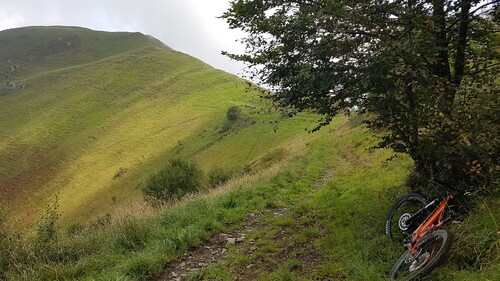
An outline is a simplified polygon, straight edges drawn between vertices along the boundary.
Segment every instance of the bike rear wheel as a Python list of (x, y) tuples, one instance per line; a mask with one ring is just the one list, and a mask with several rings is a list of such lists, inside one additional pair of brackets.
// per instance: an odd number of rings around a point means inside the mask
[(411, 233), (420, 225), (423, 220), (429, 213), (425, 211), (422, 215), (420, 220), (416, 220), (410, 224), (406, 224), (406, 220), (414, 214), (419, 210), (424, 207), (429, 203), (425, 198), (420, 195), (413, 193), (407, 193), (399, 198), (393, 205), (390, 210), (387, 217), (385, 227), (385, 233), (390, 237), (398, 241), (403, 241), (406, 236)]
[(451, 242), (446, 231), (442, 230), (437, 230), (425, 236), (417, 246), (417, 254), (412, 255), (408, 249), (394, 265), (389, 274), (389, 280), (419, 280), (427, 275), (431, 273), (431, 271), (444, 262), (451, 246)]

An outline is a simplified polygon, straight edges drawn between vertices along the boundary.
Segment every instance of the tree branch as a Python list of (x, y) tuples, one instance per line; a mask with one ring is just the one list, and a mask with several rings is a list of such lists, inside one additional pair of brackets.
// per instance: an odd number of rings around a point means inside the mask
[[(478, 11), (490, 5), (500, 3), (500, 0), (496, 0), (491, 2), (490, 2), (483, 5), (475, 9), (471, 12), (469, 12), (469, 15), (471, 20), (489, 11), (484, 11), (478, 14), (474, 14)], [(452, 29), (460, 22), (460, 18), (458, 18), (449, 25), (447, 29), (448, 29), (448, 31)]]
[(480, 6), (473, 10), (474, 11), (469, 12), (469, 15), (473, 16), (477, 11), (482, 9), (488, 6), (493, 4), (497, 4), (500, 3), (500, 0), (494, 0), (494, 1), (487, 3), (484, 4)]
[(500, 65), (500, 61), (499, 63), (496, 63), (486, 66), (483, 68), (479, 70), (472, 72), (468, 72), (463, 75), (473, 75), (478, 74), (486, 70), (486, 69), (494, 67)]

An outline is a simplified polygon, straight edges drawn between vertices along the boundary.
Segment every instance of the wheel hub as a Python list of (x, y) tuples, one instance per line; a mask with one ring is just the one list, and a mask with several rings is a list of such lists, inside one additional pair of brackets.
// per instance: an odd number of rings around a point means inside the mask
[(402, 217), (399, 218), (398, 225), (400, 230), (404, 231), (408, 230), (409, 226), (406, 224), (407, 220), (411, 217), (411, 214), (407, 213), (404, 214), (400, 216)]
[(420, 269), (426, 264), (430, 257), (431, 256), (430, 253), (426, 252), (422, 254), (417, 256), (413, 262), (411, 264), (409, 268), (409, 272), (411, 272), (416, 271)]

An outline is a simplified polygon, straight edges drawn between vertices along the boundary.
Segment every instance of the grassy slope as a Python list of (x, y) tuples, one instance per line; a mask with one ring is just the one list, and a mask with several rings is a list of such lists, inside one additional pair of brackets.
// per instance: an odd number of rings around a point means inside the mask
[[(51, 279), (107, 280), (145, 280), (160, 273), (165, 262), (175, 261), (192, 247), (210, 245), (212, 234), (242, 228), (249, 213), (261, 215), (260, 221), (265, 227), (249, 234), (245, 242), (229, 249), (228, 257), (198, 272), (192, 272), (188, 280), (296, 280), (384, 280), (392, 264), (402, 252), (401, 246), (389, 240), (383, 233), (385, 215), (394, 199), (406, 190), (401, 185), (411, 163), (403, 157), (390, 162), (383, 161), (392, 153), (382, 150), (366, 151), (375, 141), (363, 127), (352, 127), (352, 122), (340, 117), (331, 126), (317, 133), (315, 138), (298, 145), (293, 155), (289, 155), (283, 162), (265, 170), (239, 179), (208, 194), (192, 198), (151, 215), (139, 214), (139, 218), (126, 217), (115, 221), (113, 225), (103, 229), (88, 228), (84, 234), (66, 238), (62, 232), (58, 243), (34, 246), (35, 251), (43, 252), (36, 257), (30, 247), (24, 246), (8, 255), (18, 260), (9, 258), (5, 278), (10, 279), (44, 280)], [(496, 219), (499, 215), (498, 198), (491, 198), (475, 211), (465, 223), (447, 228), (455, 237), (455, 245), (451, 253), (451, 260), (430, 276), (428, 280), (498, 280), (500, 271)], [(274, 215), (277, 210), (285, 211), (283, 216)], [(313, 248), (314, 256), (303, 255)]]
[[(304, 132), (313, 117), (306, 117), (285, 121), (276, 133), (270, 121), (277, 120), (277, 115), (266, 113), (251, 115), (257, 123), (225, 136), (217, 132), (224, 121), (227, 108), (233, 105), (242, 106), (248, 102), (258, 106), (255, 110), (244, 109), (246, 116), (264, 106), (254, 93), (248, 93), (242, 80), (211, 67), (187, 55), (157, 46), (142, 46), (151, 39), (138, 34), (106, 34), (77, 29), (84, 46), (93, 37), (110, 39), (111, 46), (94, 44), (78, 53), (63, 53), (62, 57), (76, 56), (72, 63), (87, 62), (89, 56), (101, 45), (100, 55), (92, 58), (97, 60), (83, 64), (68, 66), (57, 60), (50, 65), (44, 64), (45, 60), (39, 61), (38, 69), (50, 69), (35, 75), (30, 70), (16, 80), (17, 85), (27, 84), (27, 88), (3, 92), (0, 98), (0, 191), (22, 225), (38, 219), (46, 201), (51, 201), (58, 192), (62, 225), (92, 219), (142, 199), (138, 187), (171, 157), (185, 157), (197, 161), (203, 169), (242, 167), (275, 149), (289, 145)], [(123, 40), (136, 40), (125, 50), (121, 45)], [(121, 177), (114, 177), (120, 169), (126, 171)], [(48, 29), (55, 34), (61, 31)]]
[[(249, 237), (257, 241), (257, 251), (248, 255), (249, 243), (231, 249), (228, 258), (192, 276), (193, 280), (205, 279), (232, 280), (240, 276), (252, 280), (383, 280), (402, 249), (382, 235), (386, 212), (395, 198), (406, 190), (402, 187), (410, 162), (405, 157), (384, 163), (390, 151), (366, 151), (375, 142), (368, 131), (343, 118), (336, 119), (334, 124), (313, 135), (300, 134), (314, 117), (306, 116), (284, 121), (276, 133), (270, 121), (277, 117), (268, 114), (252, 115), (258, 123), (224, 137), (217, 132), (225, 118), (225, 111), (231, 104), (260, 103), (245, 91), (241, 81), (211, 68), (189, 57), (167, 50), (143, 48), (89, 64), (45, 72), (25, 80), (29, 88), (0, 96), (0, 120), (9, 120), (0, 124), (0, 177), (44, 184), (47, 188), (26, 191), (31, 201), (22, 201), (22, 209), (44, 201), (59, 190), (63, 224), (68, 224), (68, 220), (83, 219), (95, 209), (100, 215), (114, 208), (130, 204), (129, 199), (139, 195), (137, 187), (170, 156), (193, 157), (207, 170), (215, 166), (242, 167), (285, 147), (288, 155), (283, 162), (252, 175), (247, 175), (206, 195), (187, 200), (158, 213), (145, 214), (140, 210), (128, 210), (141, 218), (124, 215), (109, 226), (87, 225), (83, 234), (69, 237), (60, 229), (58, 242), (46, 244), (9, 240), (0, 242), (0, 278), (32, 280), (70, 279), (87, 280), (138, 280), (160, 273), (165, 262), (175, 260), (191, 247), (208, 243), (212, 234), (241, 227), (248, 212), (262, 214), (267, 227)], [(498, 196), (483, 203), (464, 224), (453, 226), (449, 229), (456, 237), (451, 260), (428, 280), (498, 280), (500, 272), (497, 219), (499, 215)], [(313, 266), (300, 258), (303, 251), (312, 245), (321, 261)], [(287, 208), (283, 217), (273, 216), (274, 210)], [(122, 176), (112, 179), (120, 168), (129, 169)]]
[(0, 81), (3, 85), (5, 81), (14, 81), (21, 77), (47, 71), (94, 61), (128, 51), (148, 46), (154, 46), (163, 47), (159, 42), (149, 38), (140, 33), (110, 32), (100, 32), (78, 27), (26, 27), (7, 30), (0, 32), (0, 41), (2, 45), (0, 52), (0, 74)]

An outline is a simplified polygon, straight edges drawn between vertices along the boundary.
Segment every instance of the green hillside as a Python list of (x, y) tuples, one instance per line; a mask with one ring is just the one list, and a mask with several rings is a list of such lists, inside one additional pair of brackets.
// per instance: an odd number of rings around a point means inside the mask
[[(303, 129), (314, 128), (319, 116), (304, 113), (289, 119), (272, 109), (239, 78), (215, 69), (188, 55), (172, 50), (153, 38), (139, 33), (110, 33), (70, 27), (35, 27), (0, 31), (1, 63), (9, 70), (14, 57), (21, 63), (13, 72), (2, 72), (2, 80), (16, 83), (15, 90), (0, 90), (0, 280), (294, 280), (385, 280), (392, 265), (403, 252), (402, 242), (389, 239), (383, 232), (387, 212), (397, 197), (408, 191), (405, 181), (413, 165), (409, 158), (389, 150), (372, 149), (378, 141), (356, 114), (334, 118), (331, 124), (310, 135)], [(496, 193), (473, 195), (470, 214), (461, 222), (448, 223), (445, 227), (454, 238), (448, 260), (425, 280), (500, 280), (499, 198)], [(206, 174), (215, 171), (235, 172), (235, 176), (225, 183), (162, 206), (146, 205), (141, 190), (147, 179), (174, 158), (195, 162)], [(242, 112), (236, 122), (230, 122), (226, 112), (236, 105)], [(69, 38), (81, 43), (77, 49), (59, 44)], [(57, 42), (57, 47), (35, 46), (33, 42)]]
[[(133, 206), (120, 215), (112, 217), (111, 222), (100, 221), (57, 231), (57, 240), (41, 243), (35, 239), (4, 239), (0, 246), (0, 279), (11, 280), (180, 280), (248, 280), (274, 281), (281, 280), (301, 281), (312, 280), (385, 280), (392, 265), (403, 252), (402, 243), (393, 241), (384, 235), (384, 222), (387, 211), (398, 196), (407, 191), (404, 187), (404, 179), (412, 165), (408, 158), (401, 157), (389, 162), (385, 161), (392, 153), (387, 150), (366, 150), (377, 141), (356, 119), (336, 118), (332, 125), (316, 133), (314, 138), (290, 148), (290, 155), (266, 168), (238, 178), (218, 188), (161, 209), (151, 209)], [(453, 235), (454, 241), (449, 260), (424, 280), (480, 280), (497, 280), (500, 275), (498, 228), (497, 219), (499, 215), (498, 196), (482, 201), (463, 223), (447, 225), (446, 229)], [(241, 238), (241, 242), (231, 243), (227, 237)], [(2, 236), (2, 229), (0, 224), (0, 243)]]
[(27, 75), (38, 74), (44, 71), (57, 69), (91, 62), (128, 51), (144, 47), (151, 46), (168, 49), (168, 47), (157, 40), (146, 36), (140, 33), (134, 33), (116, 32), (112, 33), (95, 31), (78, 27), (64, 27), (27, 27), (7, 30), (0, 32), (0, 40), (2, 48), (0, 50), (0, 82), (12, 81)]
[[(167, 48), (159, 48), (159, 42), (138, 33), (107, 33), (78, 28), (24, 28), (0, 32), (0, 44), (5, 47), (1, 56), (23, 59), (22, 54), (35, 54), (29, 64), (21, 63), (20, 71), (11, 80), (19, 86), (14, 90), (2, 90), (0, 96), (0, 196), (21, 224), (31, 223), (38, 219), (46, 203), (58, 193), (60, 202), (61, 223), (90, 220), (142, 199), (139, 188), (150, 175), (174, 157), (183, 157), (197, 162), (206, 172), (216, 168), (241, 169), (270, 152), (293, 144), (297, 138), (307, 137), (304, 131), (314, 117), (301, 117), (282, 122), (276, 132), (274, 123), (280, 115), (267, 112), (267, 106), (260, 101), (256, 93), (248, 93), (243, 80), (213, 68), (194, 58)], [(251, 122), (237, 130), (220, 133), (230, 106), (239, 106)], [(75, 49), (65, 50), (37, 47), (25, 42), (63, 42), (73, 38)], [(15, 54), (15, 42), (27, 47), (18, 48), (19, 53)], [(68, 38), (61, 41), (53, 38)]]

